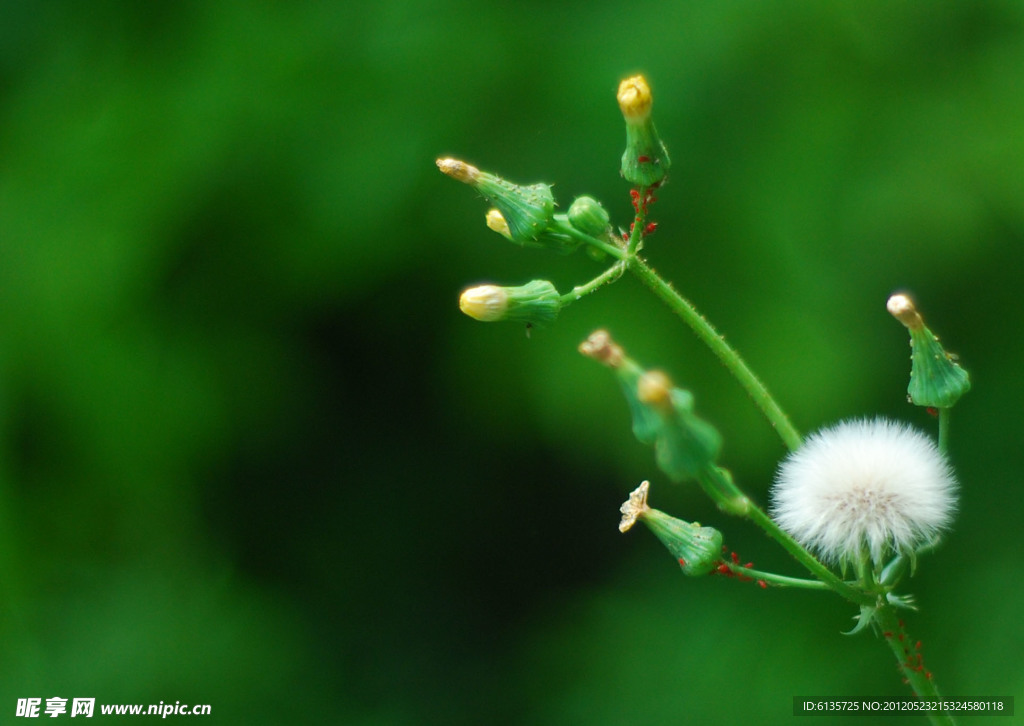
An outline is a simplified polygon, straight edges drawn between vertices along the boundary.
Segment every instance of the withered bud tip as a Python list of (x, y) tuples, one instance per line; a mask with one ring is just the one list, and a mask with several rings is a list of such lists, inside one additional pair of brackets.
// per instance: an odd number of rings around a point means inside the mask
[(909, 297), (903, 294), (895, 294), (890, 297), (887, 302), (887, 310), (892, 315), (910, 330), (919, 330), (924, 327), (924, 323), (913, 302)]
[(623, 515), (619, 525), (619, 530), (624, 533), (630, 529), (640, 517), (650, 509), (647, 503), (647, 499), (649, 488), (649, 481), (644, 481), (630, 495), (629, 499), (620, 506), (620, 511)]
[(624, 356), (622, 348), (613, 341), (609, 333), (604, 329), (593, 332), (578, 348), (579, 352), (612, 368), (618, 368), (621, 364)]
[(480, 172), (476, 167), (459, 160), (448, 158), (439, 159), (435, 162), (441, 172), (459, 181), (470, 184), (474, 183), (479, 176)]

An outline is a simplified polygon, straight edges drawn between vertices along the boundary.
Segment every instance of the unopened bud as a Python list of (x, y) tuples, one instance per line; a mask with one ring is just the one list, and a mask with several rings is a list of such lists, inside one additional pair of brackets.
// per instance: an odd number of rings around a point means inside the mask
[(562, 305), (561, 297), (551, 282), (543, 280), (534, 280), (522, 286), (512, 287), (505, 287), (493, 285), (483, 285), (471, 288), (463, 292), (460, 298), (460, 309), (470, 317), (484, 322), (503, 321), (523, 322), (539, 326), (554, 321)]
[(657, 370), (644, 373), (637, 381), (637, 395), (640, 402), (660, 408), (671, 407), (671, 392), (672, 384), (667, 375)]
[(617, 98), (621, 111), (625, 119), (635, 121), (644, 121), (650, 116), (653, 99), (649, 86), (643, 76), (638, 75), (622, 81), (618, 89)]
[[(522, 246), (527, 247), (545, 249), (561, 254), (568, 254), (574, 251), (583, 243), (579, 240), (559, 228), (568, 224), (567, 216), (563, 214), (555, 214), (552, 219), (555, 223), (539, 235), (536, 239), (519, 242)], [(489, 229), (500, 234), (508, 240), (513, 241), (510, 229), (504, 217), (498, 209), (493, 208), (486, 214), (486, 222)]]
[(698, 478), (713, 466), (721, 447), (721, 438), (715, 428), (694, 414), (694, 401), (692, 393), (674, 386), (666, 375), (658, 371), (645, 371), (634, 361), (626, 356), (618, 345), (614, 344), (607, 332), (599, 329), (580, 348), (581, 352), (612, 367), (618, 377), (631, 412), (633, 433), (641, 443), (654, 444), (658, 466), (674, 481), (679, 482)]
[(494, 285), (482, 285), (465, 290), (460, 297), (460, 308), (463, 313), (477, 320), (487, 322), (503, 320), (508, 309), (508, 294), (505, 288)]
[(627, 144), (621, 162), (621, 173), (630, 183), (642, 188), (650, 187), (659, 183), (663, 180), (670, 166), (670, 161), (667, 150), (658, 135), (651, 117), (653, 98), (646, 80), (640, 75), (621, 81), (617, 97), (626, 125)]
[(502, 235), (507, 239), (511, 240), (511, 234), (507, 223), (499, 210), (495, 208), (491, 208), (486, 215), (486, 223), (489, 229)]
[(581, 196), (574, 200), (568, 211), (568, 221), (575, 228), (593, 237), (602, 239), (608, 236), (611, 231), (611, 227), (609, 214), (598, 201), (588, 196)]
[(659, 466), (673, 481), (681, 482), (698, 478), (703, 472), (714, 464), (721, 447), (721, 438), (716, 429), (692, 412), (693, 397), (688, 391), (672, 389), (672, 408), (668, 411), (655, 407), (662, 419), (662, 428), (655, 444), (656, 460)]
[(471, 185), (487, 198), (498, 210), (506, 223), (511, 241), (523, 244), (536, 240), (548, 227), (554, 215), (554, 199), (549, 185), (539, 183), (528, 186), (517, 185), (490, 173), (483, 172), (464, 162), (453, 159), (440, 159), (435, 163), (442, 172), (458, 180)]
[(917, 406), (945, 408), (953, 406), (963, 394), (970, 390), (969, 375), (942, 346), (937, 337), (928, 328), (910, 298), (904, 295), (893, 295), (887, 302), (887, 310), (909, 329), (910, 337), (912, 366), (908, 391), (909, 400)]

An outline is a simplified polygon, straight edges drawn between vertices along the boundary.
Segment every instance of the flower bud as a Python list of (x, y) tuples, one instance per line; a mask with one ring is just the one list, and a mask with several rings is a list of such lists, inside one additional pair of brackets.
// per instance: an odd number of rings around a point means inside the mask
[(691, 393), (674, 387), (666, 375), (659, 371), (649, 371), (641, 375), (637, 381), (635, 396), (640, 405), (657, 416), (655, 449), (658, 466), (676, 482), (695, 478), (715, 461), (721, 446), (721, 439), (716, 430), (693, 413), (694, 400)]
[(568, 211), (568, 221), (575, 228), (593, 237), (603, 239), (607, 237), (611, 231), (611, 227), (609, 214), (598, 201), (588, 196), (581, 196), (574, 200)]
[(673, 481), (680, 482), (696, 478), (716, 461), (721, 445), (721, 438), (715, 428), (695, 415), (692, 410), (692, 395), (680, 389), (672, 389), (672, 408), (659, 410), (663, 422), (660, 434), (655, 445), (656, 459), (659, 466)]
[(944, 349), (938, 339), (927, 327), (910, 298), (901, 294), (890, 296), (887, 305), (888, 311), (909, 329), (912, 352), (912, 366), (908, 394), (914, 405), (941, 408), (952, 407), (970, 388), (969, 376)]
[(621, 173), (630, 183), (642, 188), (654, 186), (662, 181), (670, 166), (670, 161), (667, 150), (658, 135), (651, 118), (651, 109), (653, 101), (650, 89), (645, 79), (640, 75), (621, 81), (617, 96), (626, 125), (627, 144), (621, 162)]
[(491, 208), (486, 215), (486, 223), (489, 229), (500, 234), (507, 239), (511, 241), (511, 234), (507, 223), (499, 210), (495, 208)]
[(541, 325), (552, 322), (556, 317), (562, 305), (561, 297), (551, 282), (543, 280), (534, 280), (522, 286), (514, 287), (505, 287), (493, 285), (483, 285), (471, 288), (463, 292), (460, 298), (460, 309), (467, 315), (477, 320), (487, 322), (507, 320), (537, 325)]
[(508, 294), (505, 288), (493, 285), (482, 285), (465, 290), (460, 297), (459, 305), (462, 312), (478, 321), (489, 322), (503, 320), (508, 310)]
[(528, 186), (519, 186), (492, 174), (483, 172), (464, 162), (452, 159), (440, 159), (435, 163), (442, 172), (477, 189), (496, 207), (506, 222), (510, 240), (521, 244), (533, 241), (545, 231), (551, 222), (554, 214), (554, 201), (550, 186), (540, 183)]
[[(583, 242), (558, 229), (560, 223), (564, 225), (568, 224), (567, 214), (554, 214), (553, 219), (556, 224), (546, 230), (535, 240), (519, 243), (526, 247), (547, 249), (560, 254), (568, 254), (576, 250)], [(486, 223), (489, 228), (511, 241), (512, 237), (507, 223), (498, 209), (493, 208), (486, 214)]]
[(614, 369), (620, 382), (632, 415), (633, 433), (641, 443), (654, 444), (657, 464), (673, 481), (680, 482), (697, 478), (713, 466), (721, 447), (721, 438), (717, 431), (693, 412), (694, 400), (691, 393), (675, 387), (665, 374), (658, 371), (645, 371), (634, 361), (626, 356), (605, 331), (597, 331), (579, 348), (582, 353), (605, 363)]
[(623, 515), (619, 528), (625, 533), (638, 518), (643, 521), (675, 558), (687, 576), (707, 575), (721, 558), (722, 534), (713, 528), (701, 526), (697, 523), (687, 523), (646, 505), (650, 482), (645, 481), (634, 491), (620, 509)]

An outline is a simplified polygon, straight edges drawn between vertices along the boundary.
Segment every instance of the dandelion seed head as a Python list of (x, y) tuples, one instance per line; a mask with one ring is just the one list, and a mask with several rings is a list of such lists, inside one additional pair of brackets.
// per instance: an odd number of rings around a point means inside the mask
[(856, 558), (864, 551), (878, 564), (890, 549), (907, 552), (926, 543), (950, 524), (956, 507), (956, 481), (949, 463), (930, 438), (906, 425), (883, 419), (846, 421), (813, 434), (780, 465), (772, 492), (772, 514), (779, 525), (805, 546), (832, 562)]

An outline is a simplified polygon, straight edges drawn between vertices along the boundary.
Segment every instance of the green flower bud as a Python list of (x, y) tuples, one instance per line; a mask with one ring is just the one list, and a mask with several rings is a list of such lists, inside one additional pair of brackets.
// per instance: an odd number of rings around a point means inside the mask
[(679, 482), (695, 479), (715, 462), (721, 447), (721, 437), (712, 426), (695, 415), (693, 411), (694, 400), (692, 394), (687, 391), (673, 387), (667, 376), (657, 370), (642, 374), (637, 384), (637, 397), (642, 405), (646, 406), (658, 416), (659, 422), (655, 444), (656, 461), (661, 469), (674, 481)]
[(948, 408), (954, 405), (964, 393), (970, 390), (969, 374), (956, 363), (952, 356), (946, 352), (936, 336), (927, 328), (913, 303), (907, 296), (899, 294), (889, 298), (887, 306), (888, 311), (909, 329), (912, 352), (912, 366), (908, 394), (910, 399), (915, 405), (940, 408)]
[(646, 372), (634, 361), (627, 357), (606, 331), (600, 330), (592, 334), (579, 348), (581, 353), (604, 363), (616, 371), (632, 414), (633, 432), (640, 442), (654, 445), (658, 465), (674, 481), (679, 482), (698, 478), (713, 466), (721, 447), (721, 438), (717, 431), (693, 412), (694, 398), (688, 391), (675, 388), (665, 374), (657, 371)]
[(643, 521), (675, 558), (687, 576), (699, 576), (708, 574), (720, 560), (723, 538), (721, 533), (713, 528), (701, 526), (697, 523), (687, 523), (646, 505), (650, 482), (645, 481), (634, 491), (620, 509), (623, 515), (619, 530), (625, 532), (639, 519)]
[(632, 416), (632, 425), (634, 434), (641, 443), (654, 444), (661, 428), (661, 419), (651, 408), (640, 401), (637, 394), (637, 385), (644, 371), (636, 362), (625, 356), (621, 347), (612, 340), (609, 333), (603, 329), (593, 332), (579, 347), (579, 352), (606, 365), (614, 370), (621, 386)]
[(611, 227), (609, 214), (598, 201), (588, 196), (581, 196), (574, 200), (568, 211), (568, 221), (575, 228), (595, 238), (603, 239), (607, 237), (611, 231)]
[(467, 315), (477, 320), (487, 322), (507, 320), (537, 325), (541, 325), (552, 322), (556, 317), (562, 305), (561, 297), (551, 282), (543, 280), (534, 280), (522, 286), (514, 287), (504, 287), (493, 285), (483, 285), (471, 288), (463, 292), (460, 298), (460, 309)]
[[(554, 224), (543, 232), (537, 239), (521, 243), (525, 247), (542, 248), (561, 254), (568, 254), (574, 252), (583, 242), (564, 232), (559, 230), (559, 226), (565, 226), (569, 224), (567, 215), (556, 213), (553, 217)], [(487, 226), (492, 230), (511, 240), (511, 234), (508, 225), (500, 211), (493, 207), (486, 215)]]
[(442, 172), (455, 179), (471, 185), (487, 198), (499, 211), (506, 223), (509, 239), (520, 244), (534, 241), (547, 229), (554, 215), (554, 201), (550, 186), (540, 183), (524, 187), (512, 183), (497, 176), (484, 172), (464, 162), (452, 159), (439, 159), (436, 163)]
[(667, 150), (658, 135), (651, 118), (651, 109), (653, 100), (649, 86), (643, 76), (636, 76), (620, 82), (617, 97), (626, 125), (626, 148), (621, 161), (621, 173), (630, 183), (642, 188), (650, 187), (659, 183), (663, 180), (670, 166), (670, 161)]

